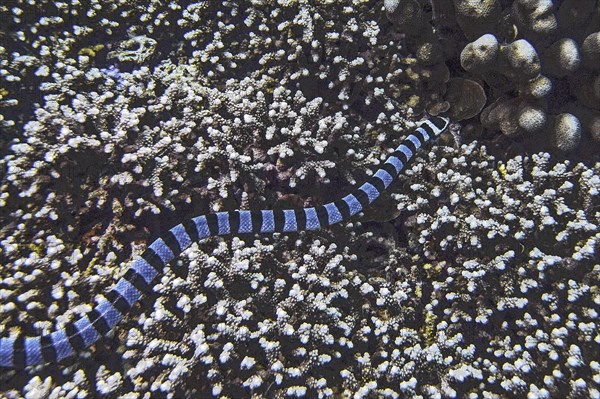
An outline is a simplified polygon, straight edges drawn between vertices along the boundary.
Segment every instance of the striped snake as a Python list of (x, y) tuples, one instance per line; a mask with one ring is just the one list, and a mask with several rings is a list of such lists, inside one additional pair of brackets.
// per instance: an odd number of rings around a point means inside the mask
[(370, 179), (351, 193), (336, 201), (315, 207), (277, 210), (237, 210), (213, 213), (196, 217), (175, 226), (151, 243), (141, 255), (133, 260), (123, 277), (109, 290), (93, 309), (74, 322), (67, 322), (64, 327), (46, 335), (29, 337), (22, 334), (0, 338), (0, 368), (21, 369), (30, 366), (60, 361), (90, 346), (111, 330), (143, 295), (152, 292), (154, 285), (161, 275), (165, 266), (193, 243), (211, 236), (232, 235), (250, 233), (286, 233), (318, 229), (347, 220), (375, 201), (407, 165), (418, 149), (441, 134), (449, 126), (449, 119), (440, 117), (431, 117), (411, 132)]

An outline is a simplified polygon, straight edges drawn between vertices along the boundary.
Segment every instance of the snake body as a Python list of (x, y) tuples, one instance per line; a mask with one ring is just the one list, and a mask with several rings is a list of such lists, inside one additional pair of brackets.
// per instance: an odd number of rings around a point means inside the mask
[(152, 292), (155, 283), (161, 275), (165, 266), (194, 242), (213, 236), (259, 233), (285, 233), (318, 229), (347, 220), (375, 201), (400, 173), (418, 150), (443, 132), (449, 126), (449, 119), (433, 116), (411, 132), (367, 182), (339, 200), (315, 207), (278, 210), (260, 210), (256, 211), (238, 210), (201, 215), (177, 225), (155, 240), (139, 257), (135, 258), (125, 273), (97, 304), (93, 309), (74, 322), (70, 322), (50, 334), (30, 337), (22, 334), (0, 338), (0, 368), (21, 369), (30, 366), (60, 361), (92, 345), (111, 330), (145, 294)]

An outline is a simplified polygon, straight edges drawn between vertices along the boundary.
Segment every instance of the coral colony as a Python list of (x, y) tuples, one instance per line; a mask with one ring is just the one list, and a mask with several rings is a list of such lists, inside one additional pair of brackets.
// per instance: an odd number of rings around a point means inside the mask
[[(246, 1), (4, 0), (0, 10), (0, 397), (13, 398), (473, 398), (600, 398), (600, 3), (595, 0), (252, 0)], [(138, 303), (135, 289), (146, 294)]]

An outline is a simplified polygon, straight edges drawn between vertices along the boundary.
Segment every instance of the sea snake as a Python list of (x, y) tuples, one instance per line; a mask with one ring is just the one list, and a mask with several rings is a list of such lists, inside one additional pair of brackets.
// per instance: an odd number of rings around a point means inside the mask
[(202, 215), (177, 225), (151, 243), (141, 255), (133, 260), (131, 265), (123, 276), (104, 296), (93, 309), (74, 322), (67, 322), (65, 326), (47, 335), (27, 337), (22, 334), (0, 338), (0, 367), (14, 369), (60, 361), (90, 346), (113, 328), (143, 295), (152, 292), (154, 285), (166, 265), (194, 242), (213, 236), (250, 233), (285, 233), (317, 229), (347, 220), (375, 201), (400, 173), (418, 149), (442, 133), (449, 126), (449, 119), (441, 117), (432, 117), (413, 130), (369, 180), (354, 191), (339, 200), (314, 207), (295, 209), (250, 211), (246, 210), (236, 210)]

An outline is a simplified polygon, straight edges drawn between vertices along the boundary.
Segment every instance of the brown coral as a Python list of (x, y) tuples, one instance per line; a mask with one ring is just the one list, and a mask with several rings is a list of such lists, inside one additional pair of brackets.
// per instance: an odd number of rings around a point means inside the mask
[(477, 37), (489, 31), (499, 19), (501, 11), (501, 7), (498, 0), (454, 0), (454, 4), (456, 12), (456, 18), (458, 24), (467, 38), (472, 39)]
[(551, 80), (547, 76), (540, 75), (535, 78), (523, 83), (519, 85), (519, 91), (521, 95), (535, 99), (541, 99), (549, 95), (552, 89), (552, 84)]
[(486, 96), (483, 87), (477, 82), (469, 79), (459, 78), (453, 78), (448, 82), (445, 100), (450, 104), (449, 117), (455, 121), (459, 121), (472, 118), (480, 113), (486, 102)]
[(503, 70), (505, 74), (515, 80), (528, 80), (537, 77), (541, 70), (540, 60), (535, 48), (527, 40), (521, 39), (504, 46), (501, 46), (502, 61), (506, 63), (504, 66)]
[(462, 51), (460, 57), (460, 61), (463, 68), (468, 71), (473, 72), (480, 73), (485, 70), (490, 69), (496, 62), (499, 52), (500, 46), (496, 37), (491, 34), (485, 34), (473, 42), (466, 45)]
[(536, 45), (550, 43), (552, 40), (557, 30), (558, 24), (553, 8), (553, 3), (548, 0), (515, 0), (512, 5), (512, 16), (514, 21), (518, 28), (519, 36), (525, 37)]
[(565, 152), (571, 151), (577, 148), (581, 139), (581, 123), (577, 117), (568, 113), (564, 113), (551, 117), (551, 137), (554, 147)]
[(557, 77), (562, 77), (571, 74), (577, 70), (581, 63), (581, 56), (579, 48), (575, 40), (568, 38), (562, 38), (553, 43), (544, 53), (543, 58), (543, 65), (546, 72), (552, 76)]
[(600, 70), (600, 32), (596, 32), (587, 36), (584, 40), (582, 46), (583, 62), (586, 67), (593, 70)]
[(406, 33), (416, 35), (421, 31), (424, 25), (424, 18), (421, 6), (417, 0), (385, 0), (384, 5), (388, 19), (400, 28)]

